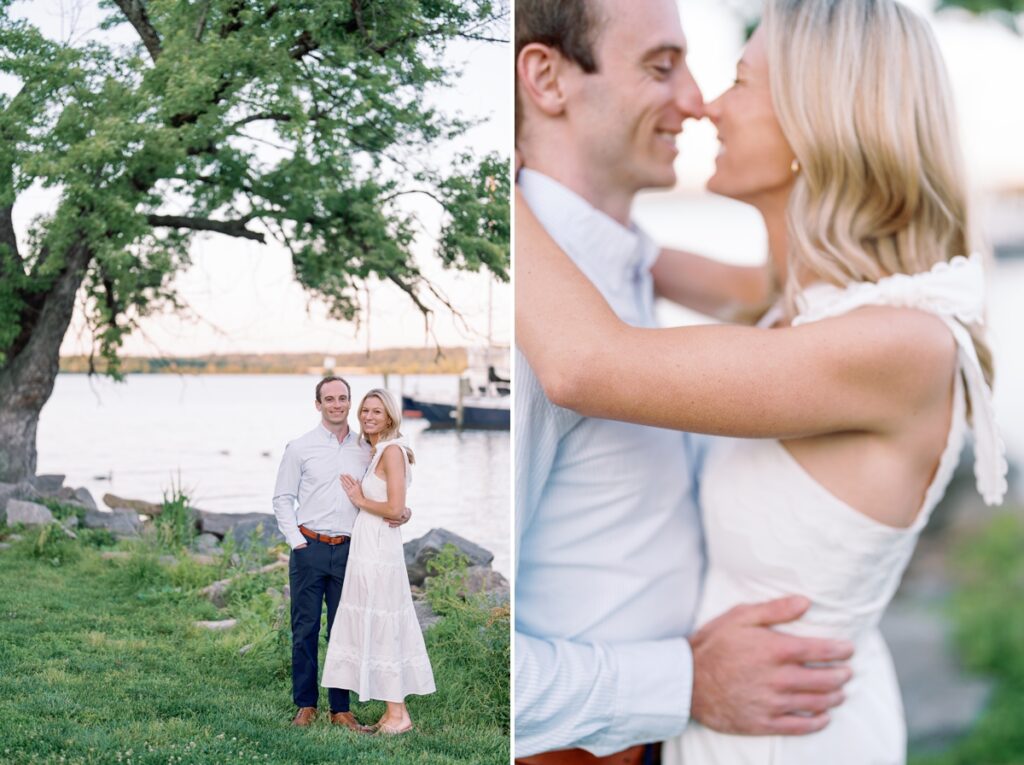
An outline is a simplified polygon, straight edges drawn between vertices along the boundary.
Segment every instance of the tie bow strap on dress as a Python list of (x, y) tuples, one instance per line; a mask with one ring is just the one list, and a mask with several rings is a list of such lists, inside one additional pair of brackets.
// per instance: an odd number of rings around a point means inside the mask
[(855, 282), (843, 287), (820, 283), (807, 286), (797, 298), (798, 315), (793, 319), (793, 326), (838, 316), (868, 305), (882, 305), (911, 308), (934, 314), (944, 321), (957, 343), (959, 368), (966, 385), (966, 394), (971, 406), (975, 456), (974, 472), (978, 491), (988, 505), (1000, 505), (1007, 490), (1008, 465), (1003, 441), (999, 435), (992, 403), (992, 391), (986, 381), (971, 337), (965, 325), (974, 324), (981, 325), (984, 321), (985, 278), (981, 254), (973, 253), (969, 257), (957, 256), (947, 262), (939, 262), (928, 271), (915, 274), (895, 274), (873, 282)]

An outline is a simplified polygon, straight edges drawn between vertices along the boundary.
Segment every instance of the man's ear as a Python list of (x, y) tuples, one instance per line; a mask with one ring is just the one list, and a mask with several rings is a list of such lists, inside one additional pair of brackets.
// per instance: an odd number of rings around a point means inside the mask
[(571, 63), (565, 59), (557, 49), (540, 43), (530, 43), (522, 48), (516, 60), (516, 73), (520, 95), (549, 117), (559, 116), (564, 112), (566, 104), (566, 96), (562, 79)]

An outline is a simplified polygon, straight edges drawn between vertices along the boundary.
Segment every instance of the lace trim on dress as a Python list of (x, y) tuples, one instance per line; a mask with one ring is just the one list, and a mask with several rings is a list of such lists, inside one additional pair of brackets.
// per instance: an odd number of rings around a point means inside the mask
[(992, 392), (986, 381), (971, 338), (964, 324), (982, 324), (984, 317), (984, 271), (980, 254), (974, 253), (968, 257), (957, 256), (948, 262), (939, 262), (928, 271), (911, 275), (898, 273), (875, 282), (854, 282), (842, 288), (823, 283), (809, 285), (797, 298), (798, 315), (793, 319), (793, 326), (837, 316), (867, 305), (885, 305), (918, 309), (938, 315), (949, 328), (958, 345), (958, 364), (966, 385), (966, 393), (971, 405), (975, 452), (974, 473), (978, 490), (988, 506), (1000, 504), (1007, 491), (1008, 464), (1004, 444), (999, 434), (992, 402)]
[(365, 657), (360, 652), (342, 649), (335, 652), (330, 659), (330, 666), (334, 667), (347, 663), (362, 667), (368, 667), (375, 671), (397, 674), (409, 669), (430, 669), (429, 658), (425, 653), (410, 657), (399, 659), (384, 659), (376, 657)]

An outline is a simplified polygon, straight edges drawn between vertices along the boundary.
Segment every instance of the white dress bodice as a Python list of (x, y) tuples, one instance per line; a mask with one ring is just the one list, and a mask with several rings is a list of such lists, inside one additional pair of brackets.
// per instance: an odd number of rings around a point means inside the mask
[(844, 704), (832, 712), (830, 725), (820, 733), (797, 737), (753, 737), (719, 734), (692, 721), (683, 735), (664, 744), (664, 765), (769, 765), (807, 765), (824, 762), (835, 765), (899, 765), (905, 761), (905, 728), (900, 697), (889, 654), (877, 629), (882, 613), (895, 593), (921, 531), (950, 482), (968, 431), (967, 400), (972, 409), (979, 490), (987, 501), (999, 501), (1005, 491), (1006, 460), (992, 417), (990, 391), (984, 382), (971, 339), (959, 320), (976, 320), (974, 305), (980, 303), (980, 261), (959, 258), (926, 274), (886, 278), (874, 284), (859, 284), (843, 289), (817, 284), (803, 292), (794, 325), (836, 316), (866, 305), (897, 305), (935, 312), (950, 328), (959, 348), (951, 424), (939, 464), (913, 524), (905, 529), (886, 525), (849, 506), (812, 477), (778, 439), (719, 439), (709, 454), (701, 484), (701, 503), (709, 565), (696, 623), (703, 624), (734, 606), (794, 594), (806, 595), (813, 604), (801, 619), (778, 628), (791, 634), (849, 639), (857, 646)]

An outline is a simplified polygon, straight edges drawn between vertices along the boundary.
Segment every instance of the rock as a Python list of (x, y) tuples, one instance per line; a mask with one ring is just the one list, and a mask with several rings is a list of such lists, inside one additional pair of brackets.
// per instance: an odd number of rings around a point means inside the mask
[[(464, 573), (464, 585), (457, 593), (461, 598), (466, 599), (482, 593), (486, 595), (487, 600), (491, 606), (499, 606), (510, 602), (510, 585), (503, 575), (485, 566), (469, 566)], [(427, 577), (424, 584), (428, 586), (435, 577)]]
[(46, 495), (57, 495), (63, 487), (65, 476), (57, 474), (36, 475), (31, 481), (40, 492)]
[(11, 549), (12, 545), (8, 543), (0, 543), (0, 551)]
[(108, 529), (116, 538), (135, 537), (139, 536), (143, 526), (136, 511), (129, 509), (114, 509), (109, 512), (95, 511), (87, 511), (84, 520), (85, 528), (97, 528)]
[(101, 559), (110, 560), (121, 560), (131, 558), (131, 553), (126, 551), (108, 550), (100, 553)]
[(108, 493), (103, 495), (103, 502), (112, 510), (126, 509), (131, 510), (138, 514), (143, 514), (154, 517), (160, 514), (163, 509), (162, 505), (141, 500), (124, 498)]
[(270, 547), (280, 542), (282, 538), (273, 515), (265, 515), (257, 520), (251, 519), (237, 523), (232, 530), (232, 534), (241, 549), (249, 549), (255, 546), (265, 548)]
[(221, 631), (231, 629), (237, 625), (237, 619), (226, 619), (228, 620), (210, 621), (197, 621), (193, 622), (193, 625), (198, 628), (214, 631)]
[(422, 585), (427, 575), (427, 563), (447, 544), (452, 544), (464, 555), (468, 558), (470, 566), (489, 566), (493, 559), (493, 554), (485, 549), (447, 530), (434, 528), (420, 538), (411, 540), (404, 545), (405, 558), (410, 584)]
[(23, 535), (19, 534), (10, 534), (7, 539), (12, 542), (18, 542), (24, 539)]
[(15, 498), (27, 501), (40, 502), (46, 497), (29, 481), (21, 481), (17, 486)]
[(200, 594), (205, 596), (218, 608), (223, 608), (227, 605), (226, 594), (232, 580), (231, 578), (216, 581), (200, 590)]
[(9, 499), (6, 505), (6, 521), (8, 525), (14, 525), (20, 523), (30, 526), (46, 525), (55, 522), (55, 518), (49, 509), (41, 504), (15, 499)]
[(63, 521), (63, 526), (67, 529), (71, 529), (79, 527), (79, 519), (76, 515), (72, 515)]
[(98, 511), (98, 506), (88, 489), (81, 487), (74, 490), (73, 498), (76, 503), (87, 509), (91, 510)]
[(466, 576), (466, 594), (470, 595), (478, 593), (484, 593), (491, 604), (495, 606), (510, 603), (510, 585), (506, 578), (498, 572), (484, 566), (472, 566), (467, 569)]
[[(217, 513), (198, 510), (198, 526), (201, 532), (213, 534), (222, 539), (228, 531), (234, 529), (241, 524), (251, 521), (262, 521), (265, 526), (269, 526), (276, 530), (276, 521), (273, 515), (268, 513)], [(236, 533), (235, 538), (240, 539)]]
[(414, 603), (417, 618), (422, 631), (425, 631), (440, 621), (441, 617), (434, 612), (429, 603), (425, 599)]
[(50, 495), (51, 497), (60, 501), (63, 503), (73, 503), (75, 495), (74, 488), (63, 486), (60, 489)]
[(173, 555), (167, 554), (159, 556), (158, 561), (161, 565), (170, 566), (174, 566), (178, 564), (178, 559)]
[(201, 565), (216, 565), (219, 561), (219, 557), (214, 555), (190, 552), (189, 557), (195, 562)]
[(43, 496), (30, 482), (25, 481), (16, 484), (8, 483), (0, 483), (0, 524), (6, 523), (6, 507), (9, 500), (14, 499), (32, 502), (37, 502), (43, 499)]
[(5, 523), (6, 515), (6, 506), (9, 499), (18, 498), (18, 484), (13, 484), (0, 482), (0, 524)]
[(256, 646), (252, 642), (241, 647), (238, 652), (239, 656), (243, 656), (252, 650)]
[(204, 554), (210, 554), (219, 550), (220, 540), (215, 535), (208, 533), (202, 533), (193, 541), (193, 547), (195, 551)]

